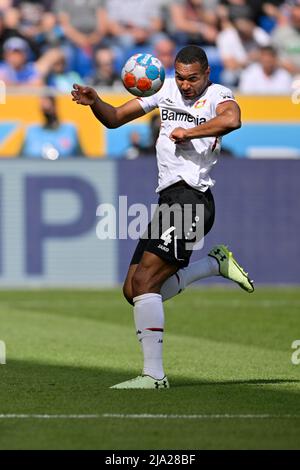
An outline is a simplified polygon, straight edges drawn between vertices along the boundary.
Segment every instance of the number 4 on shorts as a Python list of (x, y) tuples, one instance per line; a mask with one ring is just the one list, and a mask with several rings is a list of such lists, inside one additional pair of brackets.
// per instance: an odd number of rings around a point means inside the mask
[(161, 236), (161, 240), (165, 241), (164, 242), (164, 246), (168, 246), (172, 241), (172, 238), (171, 233), (175, 231), (176, 227), (172, 226), (172, 227), (166, 230)]

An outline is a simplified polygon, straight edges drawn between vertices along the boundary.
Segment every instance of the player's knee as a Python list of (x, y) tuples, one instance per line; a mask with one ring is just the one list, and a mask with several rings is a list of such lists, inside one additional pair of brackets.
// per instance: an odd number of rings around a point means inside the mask
[(143, 271), (139, 272), (136, 272), (133, 277), (132, 282), (132, 292), (133, 298), (153, 291), (154, 288), (155, 290), (155, 286), (151, 277), (147, 275), (147, 272), (141, 272)]
[(125, 298), (131, 306), (132, 304), (133, 306), (133, 299), (132, 290), (128, 285), (126, 282), (123, 286), (123, 294)]

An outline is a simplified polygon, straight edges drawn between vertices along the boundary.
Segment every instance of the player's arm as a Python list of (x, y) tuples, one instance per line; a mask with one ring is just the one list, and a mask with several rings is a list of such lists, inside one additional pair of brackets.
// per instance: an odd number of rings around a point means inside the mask
[(115, 107), (103, 101), (97, 94), (96, 90), (90, 87), (75, 84), (72, 91), (73, 101), (84, 106), (90, 106), (93, 113), (98, 120), (106, 127), (111, 129), (119, 127), (126, 123), (131, 121), (144, 115), (145, 112), (136, 98), (126, 103), (119, 107)]
[(183, 142), (188, 140), (209, 137), (219, 137), (229, 133), (241, 127), (241, 112), (238, 104), (234, 101), (226, 101), (218, 105), (216, 109), (216, 117), (196, 127), (188, 129), (178, 128), (174, 129), (170, 136), (171, 139), (177, 143)]

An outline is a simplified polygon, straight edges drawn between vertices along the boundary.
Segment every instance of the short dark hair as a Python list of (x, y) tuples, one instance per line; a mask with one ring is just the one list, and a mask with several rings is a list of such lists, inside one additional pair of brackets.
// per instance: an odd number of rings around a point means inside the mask
[(196, 63), (198, 62), (203, 70), (206, 70), (208, 66), (208, 61), (207, 56), (204, 50), (198, 46), (194, 45), (188, 45), (181, 49), (177, 54), (175, 59), (175, 63), (178, 62), (185, 64), (189, 64)]
[(260, 52), (266, 52), (274, 56), (275, 58), (278, 55), (277, 50), (272, 46), (262, 46), (259, 48)]

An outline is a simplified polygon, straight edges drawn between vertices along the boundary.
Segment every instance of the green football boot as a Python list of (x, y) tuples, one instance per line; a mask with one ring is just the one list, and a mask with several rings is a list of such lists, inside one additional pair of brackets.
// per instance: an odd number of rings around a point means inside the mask
[(235, 282), (243, 289), (249, 293), (254, 292), (254, 286), (248, 275), (243, 269), (237, 262), (231, 253), (226, 246), (222, 245), (217, 245), (209, 252), (209, 256), (210, 256), (216, 259), (219, 265), (219, 269), (220, 275)]
[(135, 378), (115, 385), (110, 387), (112, 389), (165, 389), (170, 388), (168, 380), (166, 376), (163, 379), (159, 380), (153, 378), (147, 375), (142, 375)]

